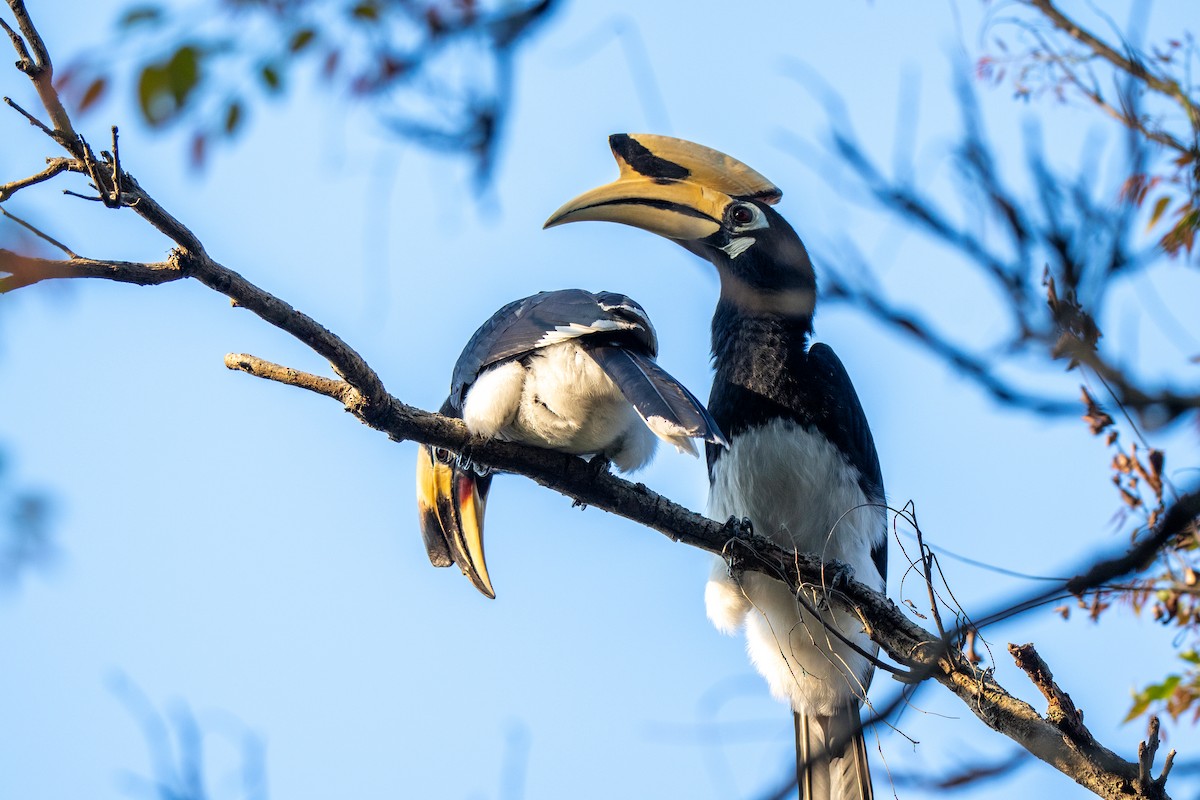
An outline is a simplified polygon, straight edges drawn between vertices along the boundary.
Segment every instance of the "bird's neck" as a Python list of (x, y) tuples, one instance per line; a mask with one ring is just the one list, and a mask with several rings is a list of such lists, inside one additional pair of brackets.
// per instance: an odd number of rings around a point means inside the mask
[(718, 304), (713, 320), (712, 352), (716, 371), (714, 391), (719, 384), (726, 384), (768, 400), (789, 404), (795, 399), (797, 389), (796, 381), (804, 372), (805, 355), (812, 330), (812, 314), (789, 316), (774, 314), (753, 313), (723, 298)]

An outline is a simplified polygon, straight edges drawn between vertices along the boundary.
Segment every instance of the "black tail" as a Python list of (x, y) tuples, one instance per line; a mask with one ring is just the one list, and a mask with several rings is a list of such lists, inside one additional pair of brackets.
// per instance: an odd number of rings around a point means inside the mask
[(654, 433), (672, 443), (681, 438), (698, 438), (728, 446), (728, 442), (704, 405), (684, 386), (646, 355), (617, 346), (599, 345), (585, 346), (588, 352), (615, 383)]
[(800, 800), (874, 800), (864, 738), (857, 705), (845, 707), (829, 717), (810, 716), (794, 712), (796, 738), (797, 776)]

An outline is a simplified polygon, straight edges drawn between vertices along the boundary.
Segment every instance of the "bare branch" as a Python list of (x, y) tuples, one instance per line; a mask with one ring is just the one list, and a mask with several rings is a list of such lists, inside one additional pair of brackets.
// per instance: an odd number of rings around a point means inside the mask
[(1085, 739), (1092, 739), (1091, 735), (1083, 724), (1082, 716), (1068, 695), (1057, 685), (1048, 666), (1031, 643), (1023, 645), (1010, 644), (1008, 649), (1018, 667), (1027, 674), (1030, 679), (1048, 701), (1046, 718), (1058, 727), (1077, 744)]
[(28, 177), (0, 185), (0, 203), (8, 200), (19, 190), (48, 180), (69, 169), (71, 163), (69, 159), (61, 158), (47, 159), (47, 168), (41, 172)]
[(55, 129), (52, 135), (64, 147), (69, 147), (78, 137), (53, 85), (53, 66), (44, 42), (33, 24), (25, 7), (24, 0), (7, 0), (16, 19), (21, 37), (5, 25), (18, 55), (17, 68), (26, 74), (32, 81)]
[(1180, 140), (1163, 130), (1158, 130), (1147, 127), (1141, 118), (1131, 109), (1119, 109), (1104, 99), (1097, 88), (1085, 84), (1076, 71), (1071, 68), (1068, 58), (1056, 52), (1049, 42), (1036, 30), (1031, 31), (1045, 51), (1052, 54), (1053, 63), (1061, 70), (1071, 84), (1086, 98), (1113, 119), (1137, 131), (1150, 140), (1168, 147), (1180, 153), (1187, 152), (1188, 147)]
[(327, 378), (280, 365), (248, 354), (231, 354), (226, 355), (225, 364), (230, 370), (241, 371), (262, 378), (305, 389), (334, 399), (344, 403), (354, 403), (357, 392), (352, 386), (344, 381)]
[(0, 206), (0, 214), (16, 223), (34, 235), (62, 251), (70, 258), (78, 258), (78, 255), (68, 248), (68, 247), (23, 219), (13, 214)]
[(54, 131), (49, 128), (42, 122), (23, 108), (9, 97), (4, 97), (3, 100), (8, 106), (12, 108), (24, 117), (29, 122), (31, 126), (36, 127), (49, 137), (57, 141)]
[(155, 285), (173, 281), (185, 277), (175, 256), (165, 262), (145, 263), (99, 260), (79, 257), (66, 260), (54, 260), (31, 257), (0, 247), (0, 273), (9, 273), (10, 277), (0, 277), (0, 294), (51, 279), (72, 278), (102, 278), (118, 282), (144, 285)]
[(1029, 5), (1039, 10), (1059, 29), (1117, 68), (1142, 82), (1151, 89), (1177, 102), (1187, 114), (1193, 127), (1200, 127), (1200, 109), (1176, 81), (1156, 74), (1147, 69), (1143, 64), (1120, 53), (1087, 29), (1083, 28), (1057, 8), (1051, 0), (1023, 0)]

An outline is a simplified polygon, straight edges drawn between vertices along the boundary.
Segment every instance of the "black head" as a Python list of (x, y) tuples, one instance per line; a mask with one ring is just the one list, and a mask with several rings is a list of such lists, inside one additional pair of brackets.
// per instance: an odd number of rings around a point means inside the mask
[(580, 195), (560, 208), (545, 224), (549, 227), (571, 221), (598, 220), (630, 224), (669, 238), (716, 266), (721, 279), (723, 301), (735, 305), (743, 314), (811, 318), (815, 300), (815, 277), (808, 254), (793, 228), (771, 206), (782, 197), (779, 189), (745, 164), (717, 151), (685, 140), (642, 134), (614, 134), (609, 141), (620, 168), (618, 180)]

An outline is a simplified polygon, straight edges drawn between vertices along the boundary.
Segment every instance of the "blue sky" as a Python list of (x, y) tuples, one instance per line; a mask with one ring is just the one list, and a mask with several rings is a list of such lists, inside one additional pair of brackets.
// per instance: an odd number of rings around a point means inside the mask
[[(223, 354), (241, 351), (324, 374), (328, 366), (289, 338), (196, 283), (139, 288), (96, 281), (34, 287), (5, 297), (0, 308), (0, 440), (22, 482), (53, 493), (59, 559), (0, 598), (5, 657), (0, 692), (0, 797), (127, 797), (131, 775), (152, 775), (144, 738), (113, 686), (126, 679), (164, 712), (186, 703), (209, 733), (212, 796), (240, 797), (235, 773), (242, 736), (263, 742), (271, 796), (384, 798), (755, 797), (787, 776), (791, 716), (768, 696), (737, 640), (719, 636), (704, 618), (702, 594), (710, 557), (592, 508), (584, 511), (516, 476), (497, 479), (487, 513), (489, 564), (499, 599), (486, 601), (457, 572), (429, 567), (415, 526), (412, 443), (395, 444), (345, 415), (329, 400), (225, 370)], [(581, 224), (542, 232), (541, 222), (566, 199), (615, 175), (606, 135), (647, 129), (700, 141), (744, 160), (785, 190), (780, 210), (819, 254), (850, 238), (870, 257), (884, 287), (964, 341), (990, 341), (1004, 323), (974, 274), (868, 204), (850, 180), (826, 181), (828, 115), (795, 72), (801, 63), (840, 93), (866, 149), (890, 164), (899, 121), (916, 114), (914, 170), (938, 197), (951, 201), (949, 150), (958, 129), (952, 70), (980, 53), (983, 6), (975, 4), (881, 4), (575, 3), (568, 4), (519, 55), (514, 111), (490, 189), (479, 198), (468, 165), (390, 139), (369, 114), (314, 90), (257, 109), (247, 134), (198, 175), (185, 168), (183, 137), (157, 136), (135, 125), (132, 103), (121, 97), (82, 122), (94, 140), (121, 122), (123, 162), (153, 196), (195, 230), (215, 258), (310, 314), (358, 348), (398, 398), (428, 409), (441, 404), (455, 357), (474, 328), (504, 302), (541, 290), (574, 286), (630, 293), (656, 320), (664, 366), (703, 396), (708, 384), (708, 324), (717, 291), (716, 276), (682, 249), (631, 228)], [(816, 337), (834, 346), (852, 375), (872, 424), (892, 505), (914, 501), (927, 537), (965, 556), (1016, 570), (1056, 576), (1125, 542), (1104, 448), (1078, 420), (1046, 421), (999, 408), (964, 379), (851, 308), (819, 308)], [(1005, 643), (1034, 641), (1103, 743), (1131, 759), (1143, 725), (1121, 725), (1131, 690), (1173, 667), (1172, 632), (1118, 611), (1097, 625), (1044, 611), (988, 632), (1000, 682), (1041, 708), (1036, 691), (1011, 666)], [(897, 725), (872, 742), (877, 791), (888, 794), (888, 769), (944, 771), (1010, 749), (956, 700), (930, 686)], [(60, 196), (55, 186), (23, 193), (15, 204), (85, 256), (160, 260), (169, 245), (133, 216)], [(1048, 153), (1070, 169), (1080, 164), (1083, 140), (1107, 129), (1090, 110), (1014, 102), (1004, 87), (981, 91), (988, 126), (1019, 186), (1020, 133), (1029, 114), (1043, 119)], [(1144, 323), (1146, 280), (1182, 320), (1197, 292), (1195, 273), (1175, 264), (1133, 282), (1103, 315), (1111, 342), (1139, 362), (1161, 335)], [(95, 45), (120, 4), (82, 2), (36, 0), (29, 5), (56, 57)], [(704, 508), (704, 464), (666, 451), (637, 479), (694, 509)], [(978, 611), (1030, 584), (947, 560), (945, 568), (959, 601)], [(976, 790), (971, 797), (1084, 797), (1087, 793), (1050, 768), (1034, 763), (1010, 783)], [(36, 171), (49, 151), (33, 130), (10, 114), (3, 127), (5, 179)], [(611, 31), (623, 26), (641, 37), (663, 107), (645, 106), (638, 72)], [(1194, 430), (1154, 435), (1175, 467), (1195, 463)], [(1153, 5), (1151, 33), (1194, 22), (1183, 0)], [(1032, 370), (1023, 379), (1074, 396), (1077, 377)], [(3, 92), (33, 108), (29, 86), (13, 71), (0, 75)], [(922, 604), (923, 592), (893, 571), (888, 591)], [(1171, 743), (1185, 752), (1197, 739), (1189, 725), (1170, 728)], [(1172, 375), (1180, 365), (1175, 353), (1144, 368)], [(890, 697), (896, 684), (878, 675), (872, 697)], [(1110, 148), (1096, 168), (1115, 177)]]

